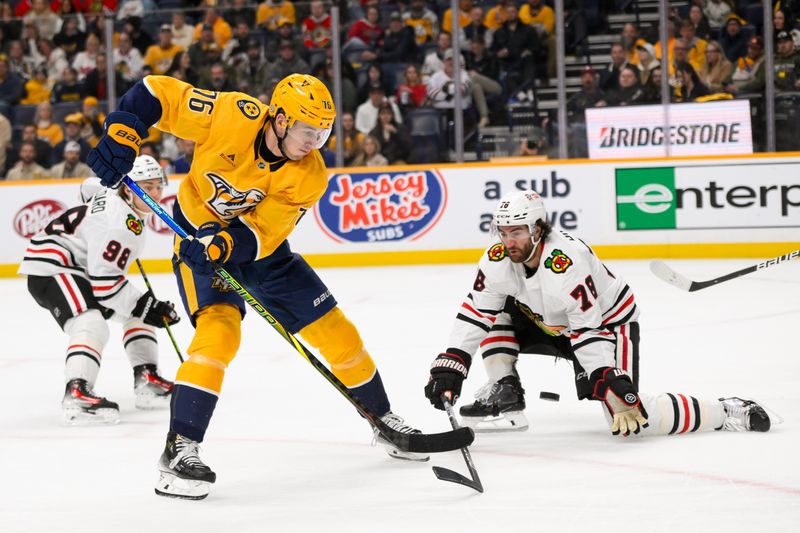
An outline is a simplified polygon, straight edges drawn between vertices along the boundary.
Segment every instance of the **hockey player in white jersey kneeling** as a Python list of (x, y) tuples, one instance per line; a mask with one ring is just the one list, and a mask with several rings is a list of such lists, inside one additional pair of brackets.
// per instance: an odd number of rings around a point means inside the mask
[(493, 227), (501, 241), (490, 247), (482, 257), (473, 287), (459, 310), (447, 349), (434, 359), (425, 393), (433, 405), (442, 410), (442, 394), (456, 401), (474, 355), (480, 349), (490, 382), (477, 393), (475, 402), (460, 409), (464, 423), (479, 431), (504, 431), (528, 429), (523, 389), (515, 367), (519, 353), (543, 354), (568, 359), (573, 363), (578, 398), (601, 401), (612, 434), (627, 436), (631, 434), (677, 434), (716, 429), (768, 432), (771, 422), (765, 410), (755, 402), (734, 397), (706, 400), (683, 394), (667, 393), (651, 395), (639, 393), (639, 310), (630, 286), (601, 262), (588, 245), (566, 233), (551, 229), (541, 197), (536, 192), (516, 192), (502, 198), (493, 216)]
[[(127, 268), (142, 252), (145, 240), (144, 219), (151, 211), (145, 203), (124, 187), (116, 191), (102, 187), (96, 178), (90, 178), (81, 188), (83, 203), (68, 209), (31, 238), (19, 271), (28, 276), (28, 289), (38, 304), (48, 310), (68, 337), (65, 370), (66, 387), (62, 402), (63, 418), (68, 424), (113, 424), (119, 422), (119, 405), (93, 392), (109, 333), (106, 321), (112, 317), (123, 323), (123, 344), (134, 373), (135, 407), (142, 409), (167, 408), (174, 383), (161, 377), (157, 370), (158, 346), (154, 328), (176, 323), (180, 320), (172, 303), (157, 300), (150, 291), (143, 292), (135, 288), (126, 277)], [(129, 176), (158, 202), (167, 180), (159, 164), (151, 156), (138, 156)]]

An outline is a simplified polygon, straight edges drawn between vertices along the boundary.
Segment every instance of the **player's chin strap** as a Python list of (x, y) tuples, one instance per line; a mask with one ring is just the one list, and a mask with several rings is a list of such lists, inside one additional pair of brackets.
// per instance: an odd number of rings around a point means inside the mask
[(130, 188), (126, 186), (128, 193), (119, 195), (126, 203), (139, 217), (139, 218), (144, 219), (148, 215), (153, 212), (149, 210), (144, 211), (136, 207), (135, 203), (133, 199), (134, 193)]
[(532, 250), (528, 257), (523, 260), (523, 263), (526, 263), (532, 259), (536, 253), (538, 248), (540, 248), (539, 247), (541, 243), (543, 247), (543, 245), (541, 236), (538, 240), (534, 240), (534, 238), (532, 234), (531, 237), (531, 241), (533, 245)]
[[(283, 157), (287, 159), (290, 159), (283, 149), (283, 142), (288, 134), (288, 128), (289, 130), (288, 122), (285, 130), (283, 138), (279, 136), (275, 127), (275, 122), (273, 118), (269, 118), (268, 121), (273, 132), (277, 140), (277, 145), (280, 152)], [(266, 144), (266, 137), (265, 135), (264, 143)]]

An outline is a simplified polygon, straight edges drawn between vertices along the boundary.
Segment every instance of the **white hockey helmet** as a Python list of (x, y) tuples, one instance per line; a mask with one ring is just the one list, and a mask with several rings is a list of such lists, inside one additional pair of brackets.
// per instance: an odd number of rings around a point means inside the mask
[(167, 179), (163, 170), (157, 161), (151, 155), (139, 155), (135, 160), (132, 168), (128, 175), (132, 181), (136, 182), (155, 179), (160, 179), (165, 187), (167, 186)]
[(80, 191), (81, 201), (84, 203), (88, 202), (98, 191), (104, 188), (100, 181), (99, 177), (89, 177), (82, 182), (80, 187)]
[(517, 191), (504, 195), (500, 201), (493, 215), (492, 226), (495, 230), (499, 227), (508, 226), (527, 225), (532, 236), (533, 235), (536, 222), (540, 220), (546, 221), (546, 211), (541, 196), (534, 191)]

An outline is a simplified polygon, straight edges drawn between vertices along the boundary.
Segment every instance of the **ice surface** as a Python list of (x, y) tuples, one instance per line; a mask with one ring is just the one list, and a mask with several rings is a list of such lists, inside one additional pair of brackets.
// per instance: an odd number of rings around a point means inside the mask
[[(379, 448), (370, 448), (371, 431), (347, 402), (254, 312), (245, 319), (242, 346), (230, 370), (201, 455), (219, 474), (210, 496), (199, 503), (155, 497), (152, 488), (168, 422), (167, 412), (137, 412), (133, 407), (132, 373), (122, 350), (120, 325), (114, 324), (96, 390), (121, 404), (121, 424), (111, 427), (77, 428), (59, 425), (65, 338), (47, 312), (35, 305), (22, 280), (0, 280), (4, 348), (0, 356), (3, 398), (0, 413), (0, 532), (95, 532), (184, 531), (188, 533), (258, 531), (436, 532), (541, 531), (658, 531), (800, 532), (800, 356), (796, 334), (800, 324), (800, 262), (795, 261), (689, 295), (654, 278), (643, 261), (612, 261), (608, 264), (630, 281), (642, 310), (641, 390), (685, 392), (704, 397), (739, 395), (758, 398), (786, 419), (768, 434), (718, 432), (646, 439), (620, 439), (609, 434), (598, 404), (575, 400), (571, 368), (550, 358), (523, 357), (519, 367), (528, 400), (529, 432), (478, 437), (471, 451), (487, 491), (482, 496), (462, 486), (437, 481), (429, 467), (436, 464), (467, 473), (459, 452), (436, 455), (425, 465), (392, 460)], [(444, 347), (458, 304), (473, 281), (474, 265), (320, 270), (321, 274), (361, 333), (380, 368), (395, 411), (426, 431), (448, 430), (446, 415), (431, 408), (422, 393), (431, 359)], [(754, 260), (669, 262), (692, 279), (708, 279), (753, 264)], [(172, 377), (179, 363), (166, 334), (159, 332), (163, 375)], [(172, 275), (150, 275), (157, 296), (178, 301)], [(486, 376), (478, 362), (465, 386), (465, 399), (482, 385)], [(186, 321), (173, 328), (182, 350), (187, 348), (193, 330)], [(559, 403), (537, 400), (540, 389), (560, 393)]]

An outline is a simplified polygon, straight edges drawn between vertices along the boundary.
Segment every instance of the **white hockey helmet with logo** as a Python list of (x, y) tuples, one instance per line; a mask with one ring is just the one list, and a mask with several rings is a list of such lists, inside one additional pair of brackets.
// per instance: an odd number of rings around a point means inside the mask
[(156, 179), (160, 179), (165, 188), (168, 184), (166, 175), (158, 162), (151, 155), (140, 155), (135, 160), (132, 168), (128, 175), (132, 181), (137, 182)]
[(499, 227), (508, 226), (527, 225), (531, 234), (534, 233), (535, 225), (538, 220), (546, 221), (546, 211), (541, 196), (534, 191), (517, 191), (504, 195), (500, 201), (493, 215), (492, 226), (495, 230)]

